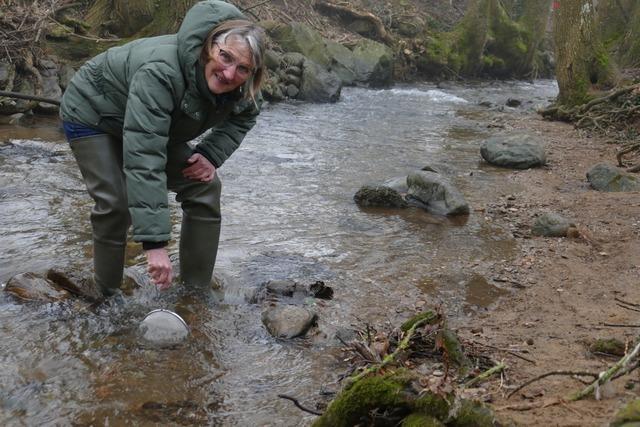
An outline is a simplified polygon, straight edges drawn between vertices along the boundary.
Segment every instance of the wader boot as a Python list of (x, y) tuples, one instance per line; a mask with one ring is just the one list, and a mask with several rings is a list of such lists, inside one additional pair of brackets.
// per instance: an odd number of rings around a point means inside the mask
[(194, 152), (185, 144), (180, 144), (176, 146), (170, 146), (168, 151), (169, 156), (167, 168), (168, 182), (170, 189), (176, 192), (176, 199), (181, 205), (183, 213), (179, 245), (180, 271), (181, 281), (187, 285), (194, 286), (210, 286), (219, 243), (221, 222), (220, 205), (221, 183), (217, 174), (211, 182), (204, 182), (194, 181), (183, 177), (181, 171), (188, 166), (187, 160)]
[(91, 219), (93, 234), (93, 242), (94, 280), (105, 296), (113, 295), (120, 286), (123, 274), (127, 231), (130, 221), (127, 203), (125, 180), (122, 168), (122, 141), (106, 134), (96, 135), (72, 139), (70, 145), (79, 167), (89, 193), (95, 202), (91, 212)]

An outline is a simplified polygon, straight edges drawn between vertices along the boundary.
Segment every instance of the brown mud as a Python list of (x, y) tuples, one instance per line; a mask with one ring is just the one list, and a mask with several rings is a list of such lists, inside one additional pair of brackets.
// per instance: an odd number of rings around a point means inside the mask
[[(502, 194), (496, 202), (484, 208), (485, 219), (512, 231), (519, 245), (519, 256), (503, 265), (493, 265), (492, 280), (515, 289), (511, 295), (502, 298), (492, 311), (476, 315), (457, 325), (462, 339), (491, 346), (495, 360), (503, 360), (508, 366), (505, 377), (485, 383), (483, 393), (501, 419), (510, 419), (518, 425), (583, 426), (608, 425), (622, 404), (637, 397), (640, 383), (637, 372), (619, 378), (603, 391), (601, 401), (590, 397), (580, 401), (546, 405), (584, 388), (584, 384), (568, 376), (552, 376), (536, 382), (507, 398), (511, 391), (528, 380), (551, 371), (585, 371), (597, 374), (613, 365), (619, 357), (589, 353), (589, 345), (598, 338), (617, 338), (632, 347), (638, 328), (608, 325), (640, 325), (639, 313), (619, 307), (619, 300), (640, 304), (640, 287), (638, 281), (640, 270), (640, 193), (602, 193), (591, 189), (585, 176), (590, 167), (600, 162), (615, 164), (616, 145), (609, 144), (603, 139), (582, 134), (567, 123), (545, 121), (537, 116), (524, 121), (505, 116), (503, 124), (507, 130), (538, 135), (546, 145), (548, 164), (545, 168), (514, 172), (505, 176), (505, 188), (517, 183), (523, 192)], [(575, 222), (581, 236), (563, 238), (532, 237), (530, 230), (536, 215), (546, 211), (557, 212)]]

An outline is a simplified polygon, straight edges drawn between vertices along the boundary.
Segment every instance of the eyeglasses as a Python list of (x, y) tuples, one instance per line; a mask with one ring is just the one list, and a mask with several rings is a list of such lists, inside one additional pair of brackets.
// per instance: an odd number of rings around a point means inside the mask
[(217, 46), (217, 53), (215, 54), (215, 58), (223, 67), (228, 68), (235, 66), (235, 70), (238, 76), (244, 79), (246, 79), (253, 73), (253, 69), (247, 65), (241, 64), (238, 61), (231, 53), (223, 49), (218, 43), (214, 43), (214, 46)]

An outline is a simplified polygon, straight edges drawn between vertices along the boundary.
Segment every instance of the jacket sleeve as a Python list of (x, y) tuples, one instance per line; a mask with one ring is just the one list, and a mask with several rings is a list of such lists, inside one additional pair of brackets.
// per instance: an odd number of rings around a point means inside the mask
[(128, 203), (133, 229), (133, 237), (134, 241), (159, 242), (170, 240), (171, 227), (168, 200), (167, 179), (165, 169), (167, 158), (167, 145), (172, 113), (174, 106), (173, 87), (170, 76), (175, 73), (172, 68), (166, 64), (153, 63), (138, 69), (131, 80), (124, 121), (123, 144), (123, 167), (125, 172)]
[(256, 118), (259, 113), (259, 107), (252, 104), (249, 107), (238, 113), (231, 113), (227, 119), (218, 126), (213, 127), (208, 135), (206, 135), (202, 142), (196, 146), (195, 151), (201, 154), (205, 157), (218, 169), (223, 164), (240, 145), (248, 131), (252, 129), (256, 122)]

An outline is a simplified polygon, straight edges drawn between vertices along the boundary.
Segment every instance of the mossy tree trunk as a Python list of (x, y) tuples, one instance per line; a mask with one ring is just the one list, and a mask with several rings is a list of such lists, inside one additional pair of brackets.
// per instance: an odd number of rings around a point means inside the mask
[(538, 53), (546, 34), (546, 30), (551, 9), (551, 0), (520, 0), (518, 13), (519, 11), (518, 21), (522, 26), (527, 34), (526, 43), (526, 53), (523, 57), (521, 64), (518, 71), (519, 75), (529, 75), (535, 77), (538, 73), (536, 59), (536, 53)]
[[(472, 0), (469, 4), (464, 17), (455, 30), (454, 58), (457, 54), (460, 74), (473, 76), (484, 75), (501, 78), (525, 75), (531, 68), (531, 64), (540, 41), (544, 36), (544, 17), (529, 16), (539, 12), (543, 7), (538, 6), (549, 0), (530, 0), (537, 6), (525, 6), (527, 25), (523, 25), (512, 18), (503, 4), (501, 0)], [(513, 13), (515, 9), (511, 3), (509, 10)]]
[(615, 85), (617, 76), (616, 68), (601, 39), (597, 26), (597, 18), (594, 0), (561, 0), (559, 8), (555, 10), (554, 23), (554, 39), (556, 47), (556, 76), (559, 87), (558, 103), (567, 106), (579, 105), (589, 100), (593, 94), (610, 88)]
[(122, 37), (135, 38), (176, 32), (187, 10), (197, 1), (195, 0), (97, 0), (89, 10), (86, 19), (96, 33), (110, 33)]

